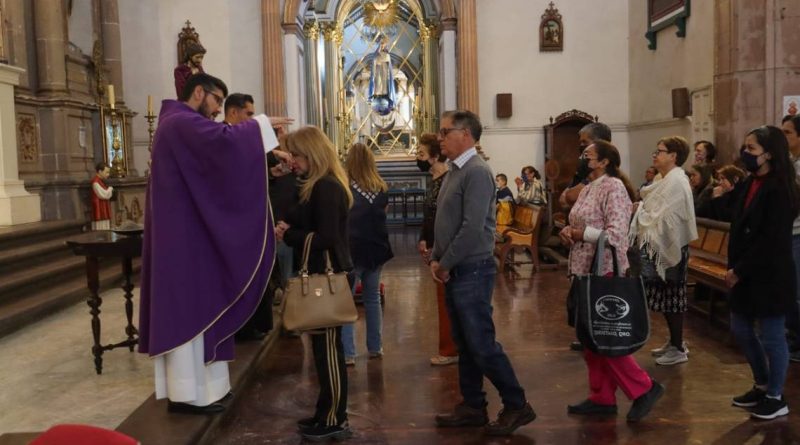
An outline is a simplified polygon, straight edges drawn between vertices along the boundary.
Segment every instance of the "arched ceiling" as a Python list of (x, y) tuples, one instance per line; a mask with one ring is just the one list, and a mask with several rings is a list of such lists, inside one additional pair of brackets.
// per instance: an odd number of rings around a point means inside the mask
[[(349, 0), (285, 0), (283, 19), (284, 24), (298, 23), (302, 24), (309, 13), (313, 13), (316, 18), (321, 21), (331, 21), (335, 20), (337, 11), (339, 4)], [(442, 19), (451, 18), (456, 16), (453, 0), (418, 0), (421, 5), (424, 17), (429, 20), (434, 19)]]

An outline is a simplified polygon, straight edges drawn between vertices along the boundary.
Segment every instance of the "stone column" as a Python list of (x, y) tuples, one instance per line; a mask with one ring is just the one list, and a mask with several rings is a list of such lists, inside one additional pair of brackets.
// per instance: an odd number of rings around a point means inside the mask
[(7, 22), (7, 10), (4, 4), (4, 2), (0, 1), (0, 63), (8, 64), (9, 60), (9, 56), (8, 45), (9, 44), (6, 24)]
[(41, 221), (41, 211), (40, 196), (28, 193), (24, 187), (23, 181), (19, 180), (18, 171), (15, 106), (14, 97), (14, 88), (19, 82), (19, 77), (24, 71), (18, 68), (0, 63), (0, 226), (4, 226)]
[(101, 28), (103, 47), (103, 53), (105, 64), (109, 71), (108, 83), (114, 85), (116, 102), (124, 103), (123, 75), (121, 58), (121, 44), (118, 0), (100, 0)]
[(306, 77), (306, 92), (307, 124), (323, 127), (321, 84), (318, 61), (318, 40), (320, 35), (320, 31), (318, 23), (314, 21), (308, 21), (304, 27), (305, 37), (304, 44)]
[(435, 25), (421, 25), (419, 29), (421, 39), (423, 44), (423, 70), (424, 76), (423, 91), (417, 91), (418, 102), (420, 92), (422, 96), (422, 101), (417, 104), (421, 107), (425, 116), (422, 128), (418, 128), (418, 133), (425, 132), (434, 132), (439, 128), (434, 128), (438, 115), (437, 99), (441, 99), (435, 97), (436, 92), (441, 91), (438, 87), (438, 67), (436, 54), (438, 54), (438, 30)]
[(38, 92), (42, 95), (61, 95), (65, 93), (67, 88), (66, 79), (66, 32), (64, 4), (63, 0), (39, 0), (31, 2), (33, 9), (38, 71)]
[(796, 30), (800, 23), (800, 17), (781, 7), (785, 3), (774, 0), (719, 0), (715, 3), (715, 46), (714, 101), (715, 141), (720, 150), (719, 162), (727, 162), (738, 155), (738, 149), (746, 133), (753, 128), (766, 124), (779, 126), (783, 113), (783, 95), (796, 95), (800, 88), (800, 79), (796, 74), (800, 69), (800, 46), (796, 42)]
[(284, 54), (286, 105), (286, 111), (287, 115), (295, 119), (295, 123), (289, 127), (291, 131), (306, 122), (305, 111), (306, 106), (303, 94), (305, 87), (303, 80), (305, 76), (305, 69), (301, 63), (303, 59), (304, 35), (302, 29), (298, 24), (283, 24)]
[(478, 73), (477, 52), (477, 23), (476, 0), (456, 0), (458, 13), (457, 32), (457, 45), (458, 55), (457, 59), (458, 69), (458, 108), (469, 110), (479, 115)]
[(283, 32), (281, 18), (280, 0), (262, 0), (262, 42), (264, 89), (264, 108), (267, 115), (272, 116), (286, 116), (286, 101), (283, 48)]
[[(8, 27), (6, 36), (9, 38), (5, 43), (6, 51), (8, 58), (8, 64), (21, 68), (27, 71), (29, 69), (26, 37), (26, 32), (24, 8), (24, 0), (5, 0), (4, 5), (3, 18), (7, 21)], [(18, 88), (29, 92), (30, 87), (29, 72), (26, 72), (21, 76)]]
[(322, 27), (325, 49), (325, 103), (327, 107), (325, 115), (326, 125), (325, 129), (327, 134), (337, 149), (340, 149), (340, 130), (341, 125), (338, 121), (340, 110), (340, 103), (344, 102), (343, 98), (344, 92), (340, 84), (341, 71), (340, 66), (340, 48), (343, 36), (341, 28), (335, 23), (324, 23)]
[(456, 52), (456, 34), (455, 32), (456, 24), (455, 20), (451, 20), (442, 22), (443, 29), (440, 41), (441, 64), (440, 93), (443, 97), (439, 100), (445, 110), (452, 110), (456, 109), (458, 105), (457, 98), (457, 75)]

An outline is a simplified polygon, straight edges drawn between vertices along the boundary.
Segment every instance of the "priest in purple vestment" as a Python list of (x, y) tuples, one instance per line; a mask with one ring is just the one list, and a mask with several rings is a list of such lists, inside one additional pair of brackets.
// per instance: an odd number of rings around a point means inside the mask
[(212, 120), (219, 112), (228, 87), (220, 80), (203, 72), (188, 79), (179, 101), (163, 100), (153, 142), (151, 176), (147, 192), (142, 266), (139, 351), (154, 357), (156, 380), (156, 399), (169, 398), (169, 411), (204, 414), (223, 411), (220, 401), (231, 391), (227, 365), (234, 357), (233, 335), (251, 316), (264, 293), (275, 257), (274, 227), (268, 202), (266, 154), (278, 145), (270, 120), (263, 114), (233, 127)]

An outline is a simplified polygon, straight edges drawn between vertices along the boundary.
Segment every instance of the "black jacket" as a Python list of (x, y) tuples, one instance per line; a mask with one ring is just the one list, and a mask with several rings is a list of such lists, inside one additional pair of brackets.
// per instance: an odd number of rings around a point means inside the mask
[(352, 261), (355, 266), (372, 269), (382, 265), (394, 256), (389, 242), (386, 221), (386, 208), (388, 204), (388, 195), (384, 192), (379, 192), (367, 198), (360, 192), (358, 188), (351, 185), (351, 189), (354, 199), (354, 203), (349, 216), (349, 241)]
[(789, 192), (773, 177), (768, 175), (749, 206), (745, 210), (745, 202), (753, 177), (744, 180), (736, 203), (733, 209), (733, 219), (731, 224), (728, 253), (728, 269), (733, 268), (740, 281), (730, 291), (730, 307), (732, 312), (750, 317), (765, 317), (785, 315), (794, 305), (796, 280), (792, 251), (792, 227), (795, 216), (789, 208)]
[(284, 240), (287, 245), (293, 247), (296, 266), (300, 269), (302, 258), (302, 252), (306, 235), (311, 232), (315, 233), (313, 239), (309, 261), (309, 273), (323, 273), (325, 269), (324, 251), (329, 250), (333, 268), (335, 272), (350, 271), (352, 266), (348, 244), (348, 216), (349, 208), (345, 189), (333, 176), (327, 176), (317, 181), (313, 188), (308, 202), (298, 202), (287, 214), (287, 222), (291, 227), (284, 233)]

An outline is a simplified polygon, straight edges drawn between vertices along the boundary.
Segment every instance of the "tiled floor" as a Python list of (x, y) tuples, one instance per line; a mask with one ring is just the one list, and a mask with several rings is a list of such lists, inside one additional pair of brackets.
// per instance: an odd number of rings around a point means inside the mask
[[(749, 369), (739, 352), (729, 344), (725, 330), (709, 327), (700, 317), (689, 317), (685, 334), (691, 349), (690, 362), (673, 367), (657, 367), (648, 352), (665, 341), (664, 319), (654, 315), (651, 342), (635, 356), (641, 365), (668, 389), (646, 421), (631, 425), (624, 421), (630, 402), (618, 392), (619, 416), (595, 419), (566, 415), (566, 405), (584, 400), (587, 390), (586, 369), (581, 355), (566, 349), (574, 334), (565, 324), (564, 298), (568, 287), (565, 272), (542, 272), (530, 278), (530, 269), (522, 271), (522, 279), (497, 278), (494, 302), (499, 341), (503, 344), (539, 418), (510, 438), (486, 439), (479, 429), (436, 429), (432, 418), (436, 412), (450, 409), (459, 400), (456, 367), (432, 368), (427, 359), (437, 351), (437, 317), (433, 283), (413, 249), (413, 237), (394, 238), (396, 258), (384, 268), (383, 280), (387, 290), (383, 335), (385, 356), (382, 360), (368, 360), (365, 355), (364, 321), (357, 323), (358, 357), (356, 366), (349, 369), (349, 417), (356, 434), (348, 443), (369, 444), (617, 444), (800, 444), (800, 365), (791, 365), (786, 395), (794, 412), (781, 420), (761, 423), (751, 421), (745, 411), (730, 406), (730, 397), (748, 389), (752, 383)], [(294, 421), (311, 414), (318, 391), (308, 339), (281, 338), (274, 353), (262, 365), (253, 385), (246, 392), (214, 444), (229, 445), (301, 443)], [(492, 417), (500, 407), (496, 391), (486, 382)]]
[[(113, 429), (153, 392), (153, 375), (151, 361), (144, 355), (121, 348), (105, 352), (102, 375), (96, 375), (91, 351), (92, 341), (89, 308), (85, 303), (80, 303), (10, 335), (0, 339), (0, 433), (28, 431), (42, 431), (55, 424), (64, 423), (83, 423)], [(103, 292), (101, 344), (115, 343), (125, 339), (124, 329), (125, 321), (123, 292), (117, 289)], [(133, 302), (138, 305), (138, 288)], [(134, 316), (134, 324), (138, 324), (138, 311)]]

